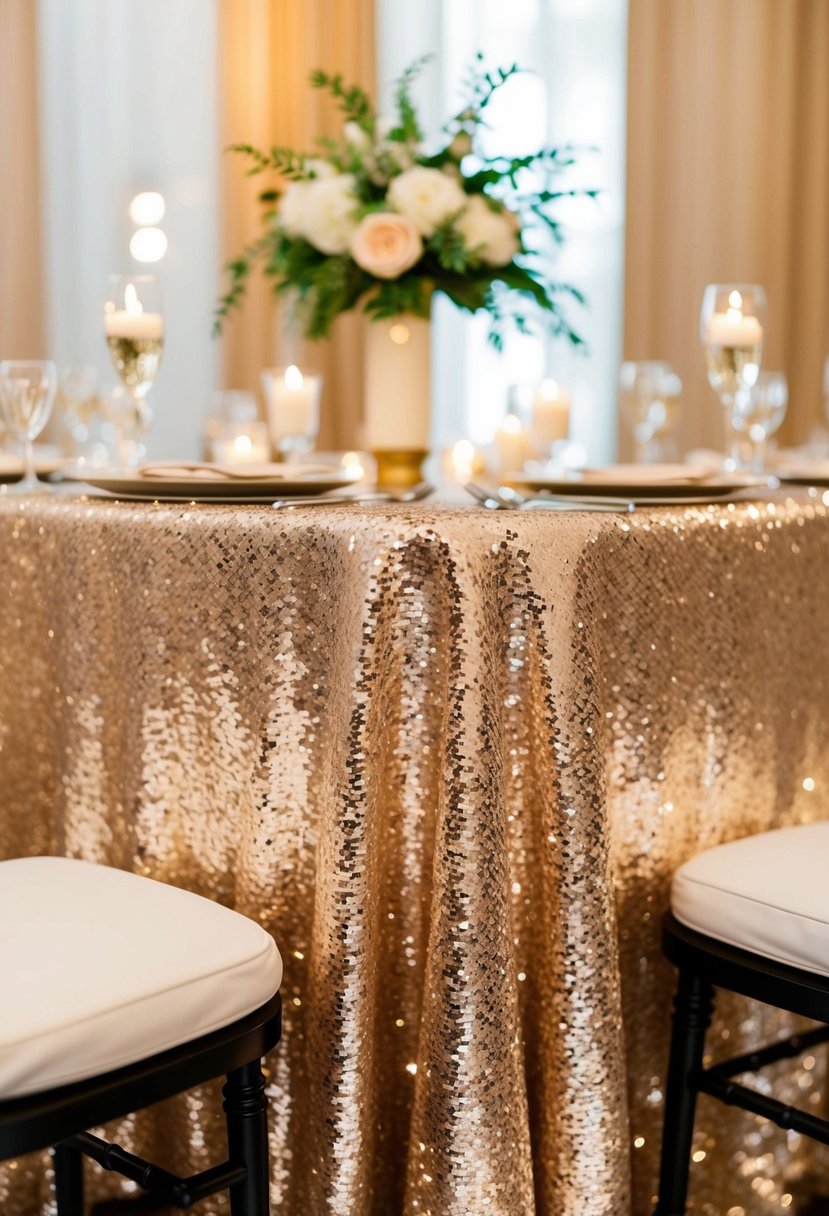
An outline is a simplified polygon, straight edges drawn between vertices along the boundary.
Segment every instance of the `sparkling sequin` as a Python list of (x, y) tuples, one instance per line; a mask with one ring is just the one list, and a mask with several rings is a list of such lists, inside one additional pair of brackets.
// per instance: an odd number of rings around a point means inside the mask
[[(804, 495), (782, 502), (601, 515), (420, 507), (291, 511), (46, 500), (0, 503), (0, 782), (0, 856), (61, 851), (154, 875), (233, 905), (273, 930), (284, 951), (285, 1037), (268, 1064), (272, 1112), (272, 1194), (275, 1211), (346, 1216), (611, 1216), (648, 1211), (654, 1189), (672, 972), (659, 956), (658, 923), (674, 866), (702, 848), (755, 830), (819, 817), (829, 775), (825, 732), (829, 646), (829, 514), (821, 500)], [(695, 1146), (693, 1212), (777, 1213), (811, 1160), (802, 1139), (702, 1101)], [(224, 1152), (216, 1086), (127, 1120), (115, 1131), (126, 1145), (181, 1170), (202, 1168)], [(7, 1216), (49, 1212), (49, 1179), (41, 1156), (0, 1167), (0, 1210)], [(726, 1000), (709, 1042), (716, 1055), (788, 1027), (784, 1017)], [(781, 1089), (814, 1110), (824, 1071), (812, 1057)], [(105, 1177), (92, 1194), (112, 1194), (118, 1183)]]

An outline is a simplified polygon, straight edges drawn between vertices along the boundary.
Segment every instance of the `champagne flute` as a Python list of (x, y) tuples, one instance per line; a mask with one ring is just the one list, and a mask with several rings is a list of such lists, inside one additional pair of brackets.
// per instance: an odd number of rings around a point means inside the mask
[(700, 316), (700, 337), (705, 350), (709, 382), (725, 408), (727, 421), (727, 457), (724, 467), (730, 471), (747, 467), (750, 463), (752, 452), (745, 421), (748, 410), (745, 396), (756, 384), (760, 371), (766, 310), (766, 295), (763, 286), (742, 284), (711, 284), (705, 288)]
[(13, 437), (21, 443), (23, 450), (24, 475), (22, 480), (8, 488), (7, 493), (29, 494), (44, 489), (34, 471), (33, 442), (45, 426), (52, 408), (57, 387), (57, 370), (52, 361), (3, 361), (0, 365), (0, 410), (7, 428)]
[(622, 410), (631, 426), (635, 443), (635, 460), (642, 463), (654, 463), (667, 458), (666, 449), (679, 422), (682, 382), (669, 363), (662, 361), (627, 361), (622, 364), (620, 375), (620, 390)]
[(164, 345), (164, 326), (160, 287), (153, 275), (111, 275), (109, 281), (109, 290), (104, 309), (104, 331), (114, 367), (129, 394), (135, 418), (134, 430), (137, 440), (130, 463), (137, 464), (145, 450), (145, 440), (152, 418), (147, 396), (156, 378)]

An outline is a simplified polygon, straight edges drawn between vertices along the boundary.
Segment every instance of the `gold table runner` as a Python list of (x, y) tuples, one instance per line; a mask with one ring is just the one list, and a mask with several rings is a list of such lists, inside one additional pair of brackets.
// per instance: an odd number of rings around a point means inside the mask
[[(52, 499), (0, 502), (0, 856), (55, 851), (136, 870), (214, 897), (258, 919), (276, 935), (285, 959), (283, 1044), (269, 1061), (274, 1211), (345, 1216), (621, 1216), (648, 1211), (654, 1186), (672, 973), (659, 956), (658, 925), (675, 865), (706, 846), (771, 826), (822, 817), (828, 808), (829, 511), (806, 493), (788, 501), (612, 514), (499, 512), (438, 506), (297, 509), (139, 504)], [(789, 1181), (809, 1165), (796, 1137), (704, 1102), (699, 1123), (693, 1211), (710, 1214), (779, 1212)], [(215, 1087), (120, 1123), (121, 1141), (177, 1170), (201, 1168), (224, 1152)], [(7, 1216), (51, 1210), (41, 1155), (0, 1168), (0, 1210)], [(785, 1021), (735, 1001), (728, 1011), (729, 1051)], [(807, 1060), (788, 1086), (807, 1106), (817, 1100), (822, 1071)], [(93, 1189), (110, 1195), (117, 1184), (108, 1176)]]

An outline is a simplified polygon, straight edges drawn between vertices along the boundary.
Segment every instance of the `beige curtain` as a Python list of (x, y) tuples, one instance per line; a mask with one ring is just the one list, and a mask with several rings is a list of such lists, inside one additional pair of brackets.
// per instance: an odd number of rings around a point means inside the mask
[(40, 174), (37, 112), (36, 29), (37, 6), (33, 0), (0, 0), (0, 268), (0, 358), (45, 358), (45, 303), (42, 278), (42, 249), (40, 219)]
[(829, 342), (829, 0), (629, 0), (629, 78), (625, 325), (625, 358), (665, 358), (674, 363), (685, 384), (682, 446), (719, 445), (723, 433), (722, 410), (706, 382), (698, 335), (698, 312), (704, 285), (712, 281), (757, 281), (766, 286), (770, 303), (764, 366), (787, 371), (790, 384), (789, 414), (780, 436), (784, 442), (803, 442), (819, 419), (821, 367)]
[[(266, 148), (278, 143), (310, 151), (317, 136), (338, 131), (341, 121), (331, 100), (308, 86), (309, 73), (315, 66), (342, 72), (347, 79), (374, 91), (374, 0), (220, 0), (222, 143), (249, 142)], [(338, 320), (332, 342), (302, 346), (302, 363), (321, 367), (325, 376), (320, 447), (348, 448), (357, 443), (362, 397), (362, 319), (349, 315)], [(225, 386), (258, 389), (259, 370), (286, 356), (270, 286), (259, 274), (250, 285), (243, 309), (227, 326), (223, 340)], [(225, 153), (223, 168), (223, 253), (229, 258), (261, 230), (257, 196), (265, 177), (245, 178), (242, 160)]]

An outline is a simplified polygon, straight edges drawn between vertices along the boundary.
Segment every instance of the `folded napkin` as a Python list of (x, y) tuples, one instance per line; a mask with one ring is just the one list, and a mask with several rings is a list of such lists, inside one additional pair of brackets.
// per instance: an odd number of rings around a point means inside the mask
[(278, 463), (239, 465), (233, 466), (204, 462), (160, 461), (142, 465), (136, 470), (139, 477), (184, 480), (269, 480), (298, 480), (308, 476), (335, 472), (330, 466), (318, 464), (296, 464)]
[(778, 478), (793, 477), (800, 479), (807, 479), (811, 477), (821, 481), (829, 480), (829, 459), (809, 457), (793, 453), (789, 454), (781, 452), (773, 463), (772, 471)]
[(585, 485), (597, 484), (627, 486), (642, 485), (656, 485), (676, 483), (703, 482), (711, 476), (713, 469), (703, 466), (693, 467), (683, 464), (631, 464), (615, 464), (602, 468), (585, 468), (579, 473), (577, 479)]

